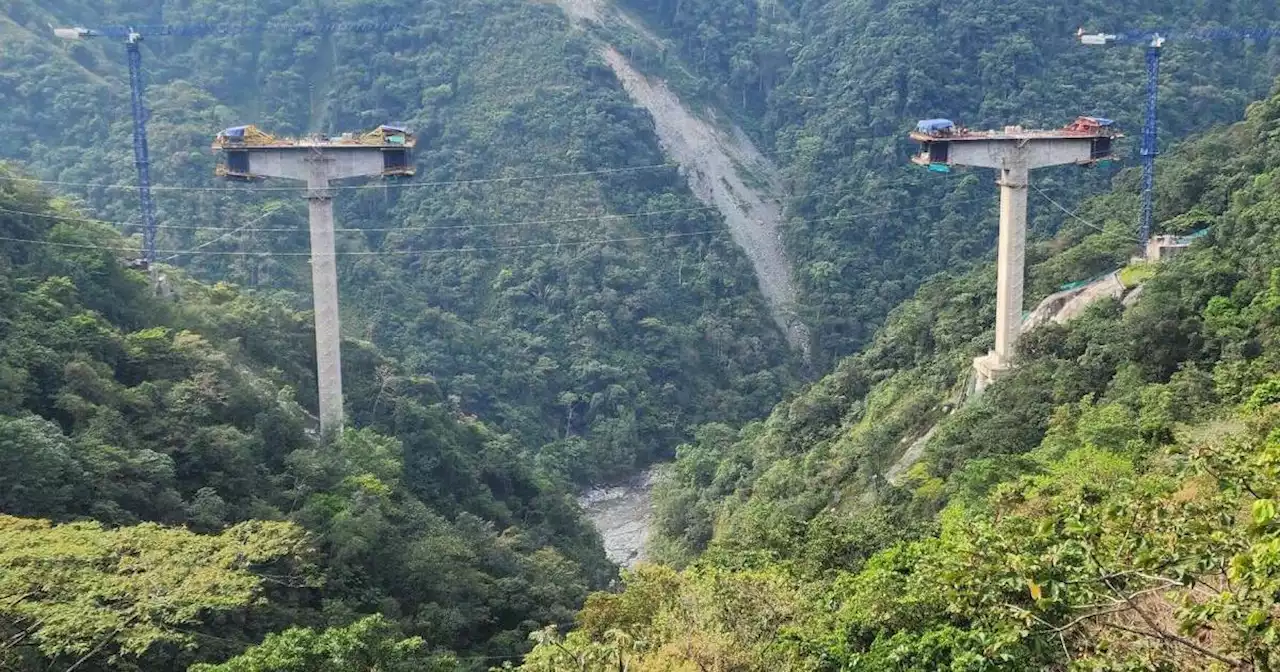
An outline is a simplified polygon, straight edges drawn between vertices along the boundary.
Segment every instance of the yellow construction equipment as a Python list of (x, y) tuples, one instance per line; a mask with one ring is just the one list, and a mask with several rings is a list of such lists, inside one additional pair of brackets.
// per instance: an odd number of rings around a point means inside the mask
[(252, 125), (246, 125), (226, 129), (218, 134), (215, 139), (214, 147), (243, 146), (260, 146), (276, 144), (280, 141), (273, 136), (264, 132)]

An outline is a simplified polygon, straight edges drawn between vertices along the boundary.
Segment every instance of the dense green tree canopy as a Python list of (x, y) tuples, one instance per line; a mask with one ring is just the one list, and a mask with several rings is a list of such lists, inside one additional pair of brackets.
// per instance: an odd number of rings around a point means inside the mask
[[(408, 374), (433, 377), (447, 400), (516, 436), (548, 472), (581, 482), (623, 475), (671, 451), (693, 425), (712, 420), (742, 421), (765, 413), (796, 378), (797, 364), (771, 323), (744, 257), (729, 239), (716, 213), (695, 200), (658, 146), (648, 118), (632, 104), (584, 37), (552, 5), (522, 0), (301, 2), (278, 0), (233, 9), (220, 2), (18, 2), (4, 9), (5, 104), (0, 107), (0, 157), (14, 158), (107, 221), (136, 222), (123, 46), (105, 40), (61, 44), (47, 34), (46, 24), (227, 23), (247, 27), (292, 23), (384, 21), (401, 23), (395, 30), (308, 36), (257, 31), (204, 37), (157, 37), (142, 44), (150, 117), (149, 133), (159, 215), (161, 259), (209, 280), (279, 295), (293, 309), (310, 307), (303, 193), (281, 181), (228, 192), (213, 176), (214, 160), (207, 149), (214, 133), (232, 124), (253, 123), (275, 134), (360, 130), (396, 120), (419, 133), (416, 187), (391, 183), (341, 191), (337, 200), (343, 330), (399, 358)], [(394, 375), (376, 383), (384, 397), (406, 383)], [(298, 402), (312, 409), (314, 392), (300, 385)]]
[(426, 672), (456, 669), (454, 658), (429, 656), (424, 650), (424, 642), (419, 638), (400, 638), (394, 625), (378, 614), (363, 619), (345, 628), (334, 628), (319, 632), (304, 628), (294, 628), (268, 636), (262, 644), (227, 662), (219, 665), (197, 664), (189, 672), (337, 672), (360, 671), (397, 672)]
[(0, 514), (0, 617), (6, 621), (0, 631), (7, 636), (0, 651), (0, 661), (21, 655), (21, 646), (29, 642), (56, 662), (88, 659), (104, 651), (112, 657), (136, 657), (161, 642), (193, 643), (194, 638), (184, 630), (208, 615), (246, 609), (260, 593), (266, 581), (305, 586), (307, 576), (288, 564), (301, 562), (307, 552), (302, 531), (289, 523), (248, 522), (233, 526), (212, 537), (150, 523), (106, 531), (98, 523), (70, 523), (59, 526)]
[[(1207, 236), (1172, 261), (1121, 274), (1144, 283), (1122, 301), (1103, 299), (1072, 322), (1043, 326), (1025, 338), (1017, 370), (975, 399), (959, 403), (971, 357), (990, 347), (990, 271), (932, 280), (895, 311), (872, 345), (762, 421), (740, 429), (706, 426), (680, 452), (659, 493), (660, 557), (688, 565), (683, 571), (649, 566), (627, 576), (624, 593), (592, 595), (573, 633), (541, 642), (525, 666), (536, 671), (548, 660), (582, 660), (601, 671), (624, 659), (631, 669), (1174, 670), (1274, 669), (1276, 663), (1276, 456), (1280, 434), (1276, 370), (1280, 370), (1280, 249), (1277, 245), (1280, 94), (1250, 106), (1244, 122), (1196, 140), (1167, 157), (1162, 180), (1196, 187), (1182, 195), (1183, 218), (1212, 226)], [(1034, 252), (1030, 280), (1040, 293), (1087, 269), (1125, 262), (1128, 245), (1115, 218), (1114, 194), (1086, 203), (1081, 218), (1106, 223), (1102, 232), (1077, 221)], [(882, 474), (918, 439), (924, 452), (896, 486)]]
[[(538, 623), (569, 619), (589, 588), (601, 587), (613, 572), (568, 493), (536, 467), (514, 439), (451, 407), (432, 380), (410, 373), (369, 345), (349, 341), (346, 371), (355, 390), (374, 389), (389, 377), (397, 381), (379, 395), (353, 394), (353, 409), (370, 426), (349, 430), (329, 446), (316, 445), (313, 419), (295, 399), (294, 390), (314, 386), (308, 315), (225, 284), (207, 286), (168, 270), (161, 295), (117, 257), (124, 241), (112, 231), (49, 218), (77, 212), (38, 191), (5, 183), (0, 188), (0, 237), (31, 241), (0, 249), (0, 500), (10, 537), (3, 547), (0, 641), (13, 641), (19, 659), (38, 666), (41, 655), (60, 661), (92, 653), (83, 664), (102, 669), (112, 660), (150, 670), (183, 669), (188, 662), (237, 653), (242, 643), (291, 624), (342, 627), (361, 614), (380, 612), (434, 649), (466, 650), (480, 656), (516, 655)], [(296, 581), (278, 567), (260, 575), (246, 571), (278, 557), (304, 555), (316, 568)], [(95, 521), (50, 526), (30, 518)]]
[[(970, 359), (990, 346), (994, 190), (979, 172), (937, 177), (908, 169), (902, 132), (919, 117), (950, 116), (971, 126), (1060, 125), (1079, 113), (1105, 113), (1137, 135), (1142, 86), (1141, 50), (1081, 48), (1074, 27), (1277, 25), (1274, 2), (1021, 2), (908, 0), (618, 0), (647, 23), (577, 30), (552, 4), (519, 0), (266, 0), (253, 4), (190, 0), (13, 0), (0, 9), (0, 130), (0, 223), (0, 525), (8, 529), (0, 603), (0, 663), (19, 669), (477, 669), (524, 664), (527, 669), (1098, 669), (1274, 667), (1276, 380), (1278, 98), (1252, 105), (1244, 123), (1210, 134), (1162, 162), (1157, 216), (1164, 231), (1213, 231), (1174, 264), (1125, 270), (1141, 296), (1101, 303), (1072, 324), (1046, 326), (1027, 339), (1019, 370), (976, 400), (962, 404)], [(789, 192), (786, 236), (827, 376), (796, 394), (800, 365), (770, 321), (746, 260), (715, 213), (696, 200), (596, 48), (606, 38), (690, 100), (728, 110), (783, 167)], [(249, 121), (278, 134), (359, 130), (389, 121), (405, 122), (420, 135), (414, 182), (342, 185), (337, 202), (348, 428), (328, 446), (317, 443), (305, 211), (295, 184), (230, 189), (214, 180), (208, 142), (217, 129)], [(1134, 170), (1039, 173), (1028, 284), (1032, 298), (1125, 264), (1137, 203)], [(145, 39), (143, 47), (162, 252), (156, 282), (124, 264), (139, 246), (123, 48), (109, 41), (54, 42), (46, 26), (226, 22), (236, 26), (361, 20), (401, 22), (386, 32), (303, 35), (265, 31)], [(1161, 96), (1165, 143), (1238, 117), (1280, 71), (1273, 43), (1169, 44)], [(573, 501), (572, 486), (619, 476), (677, 452), (658, 494), (656, 555), (680, 568), (642, 568), (617, 595), (598, 593), (615, 575)], [(1045, 195), (1079, 211), (1076, 219), (1051, 210)], [(908, 445), (922, 449), (918, 462), (897, 464)]]

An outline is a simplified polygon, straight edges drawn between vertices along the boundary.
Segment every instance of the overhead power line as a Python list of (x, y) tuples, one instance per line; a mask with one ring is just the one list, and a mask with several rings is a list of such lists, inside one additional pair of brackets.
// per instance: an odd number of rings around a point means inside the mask
[(1081, 217), (1055, 200), (1047, 194), (1038, 186), (1032, 184), (1033, 189), (1043, 198), (1067, 215), (1083, 224), (1104, 234), (1116, 237), (1133, 242), (1139, 242), (1139, 238), (1135, 236), (1128, 236), (1107, 229)]
[[(348, 251), (337, 252), (335, 256), (363, 256), (418, 255), (545, 248), (562, 246), (569, 247), (586, 245), (689, 237), (706, 235), (711, 236), (726, 235), (730, 232), (726, 229), (709, 230), (641, 236), (524, 244), (499, 246), (447, 248), (436, 248), (413, 250)], [(183, 250), (157, 250), (157, 254), (170, 254), (175, 256), (194, 254), (213, 256), (308, 257), (315, 256), (309, 251), (266, 251), (262, 252)], [(138, 248), (27, 239), (0, 236), (0, 241), (59, 247), (133, 253), (138, 253)]]
[[(239, 227), (210, 227), (204, 230), (227, 231), (223, 235), (189, 250), (157, 250), (158, 254), (171, 255), (168, 259), (184, 255), (222, 255), (311, 256), (311, 252), (279, 252), (203, 251), (204, 247), (250, 227), (276, 212), (271, 211)], [(793, 223), (808, 223), (857, 219), (941, 207), (937, 204), (879, 210), (868, 210), (827, 217), (789, 220)], [(681, 209), (670, 211), (656, 211), (615, 215), (586, 216), (556, 220), (536, 220), (491, 224), (462, 225), (441, 228), (462, 228), (576, 221), (586, 221), (630, 217), (685, 210)], [(79, 248), (91, 248), (124, 252), (137, 251), (131, 248), (0, 237), (0, 241)], [(136, 224), (0, 209), (4, 213), (52, 218), (63, 221), (134, 226)], [(576, 244), (571, 242), (558, 242), (541, 244), (466, 248), (440, 248), (440, 251), (468, 251), (520, 249)], [(598, 242), (618, 242), (704, 235), (715, 230), (701, 232), (670, 234), (624, 238), (601, 239), (596, 241), (580, 241), (577, 245)], [(399, 227), (401, 228), (337, 229), (347, 233), (370, 232), (412, 232), (436, 227)], [(255, 232), (302, 232), (300, 228), (251, 229)], [(381, 251), (338, 252), (339, 256), (350, 255), (377, 256)], [(386, 254), (414, 254), (433, 250), (385, 250)], [(954, 201), (949, 205), (957, 205), (988, 201), (983, 198)], [(707, 208), (692, 208), (687, 210), (711, 209)]]
[[(719, 206), (707, 205), (623, 213), (600, 213), (561, 218), (553, 218), (470, 224), (381, 227), (362, 228), (358, 227), (336, 228), (335, 232), (363, 232), (367, 233), (405, 231), (457, 230), (489, 228), (503, 228), (617, 219), (627, 219), (660, 215), (715, 211)], [(91, 218), (0, 208), (0, 213), (70, 222), (110, 225), (120, 227), (135, 227), (140, 225), (135, 222)], [(157, 225), (158, 230), (225, 231), (242, 229), (244, 226)], [(768, 199), (764, 202), (778, 203), (813, 196), (839, 193), (844, 190), (822, 190)], [(865, 216), (940, 207), (935, 204), (860, 213)], [(297, 227), (257, 228), (256, 232), (297, 232), (303, 230)], [(846, 214), (830, 217), (800, 220), (804, 222), (815, 222), (848, 217)], [(988, 199), (955, 200), (950, 204), (964, 204)]]
[[(413, 181), (331, 186), (330, 190), (400, 189), (456, 186), (564, 179), (602, 175), (630, 173), (681, 167), (678, 163), (665, 162), (652, 164), (533, 175), (432, 181)], [(214, 187), (171, 185), (151, 185), (151, 190), (158, 192), (203, 192), (226, 193), (304, 191), (306, 186), (256, 187)], [(14, 182), (89, 189), (116, 190), (137, 190), (137, 184), (79, 182), (0, 175), (0, 182)], [(840, 143), (823, 143), (823, 149), (839, 148), (873, 140), (898, 139), (900, 135), (883, 135), (849, 139)], [(760, 151), (761, 156), (774, 156), (805, 151), (797, 148)]]
[[(381, 182), (370, 184), (329, 186), (329, 190), (347, 190), (400, 189), (536, 181), (636, 172), (678, 167), (673, 162), (638, 166), (534, 175), (435, 181)], [(306, 186), (268, 187), (214, 187), (163, 185), (152, 185), (151, 190), (156, 191), (239, 193), (276, 192), (305, 190)], [(0, 181), (21, 182), (47, 185), (112, 190), (133, 190), (138, 188), (137, 184), (108, 184), (75, 182), (6, 176), (0, 176)]]
[[(656, 215), (715, 210), (715, 206), (679, 208), (612, 214), (607, 213), (577, 216), (573, 217), (471, 224), (357, 228), (335, 228), (336, 232), (379, 232), (470, 229), (475, 228), (499, 228), (588, 221), (607, 219), (625, 219)], [(10, 214), (72, 222), (95, 223), (125, 227), (140, 226), (135, 222), (106, 220), (15, 210), (0, 208), (0, 213)], [(245, 227), (240, 226), (166, 225), (157, 225), (157, 229), (203, 231), (219, 231), (238, 230)], [(298, 227), (256, 228), (257, 232), (297, 232), (306, 230)]]
[[(224, 240), (237, 233), (250, 227), (254, 224), (275, 214), (276, 210), (271, 210), (239, 227), (222, 234), (193, 248), (187, 254), (195, 253), (213, 244)], [(164, 261), (171, 261), (184, 254), (182, 253), (176, 253), (164, 258)]]

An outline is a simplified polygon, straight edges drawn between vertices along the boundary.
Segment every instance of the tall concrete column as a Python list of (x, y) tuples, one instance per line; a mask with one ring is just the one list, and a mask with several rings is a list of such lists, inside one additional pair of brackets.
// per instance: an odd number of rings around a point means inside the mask
[(237, 180), (277, 178), (306, 182), (309, 207), (310, 248), (313, 284), (320, 433), (326, 441), (342, 429), (344, 414), (340, 343), (340, 330), (335, 241), (335, 224), (331, 188), (332, 181), (369, 176), (412, 176), (415, 172), (410, 153), (417, 142), (412, 133), (401, 127), (385, 125), (362, 135), (345, 133), (336, 138), (319, 136), (300, 139), (276, 138), (249, 125), (226, 129), (215, 138), (213, 149), (223, 154), (215, 174)]
[(1029, 168), (1022, 150), (1009, 153), (1006, 167), (1002, 168), (998, 180), (1001, 195), (998, 249), (997, 307), (994, 350), (998, 366), (1006, 367), (1011, 365), (1020, 335), (1023, 309), (1024, 269), (1027, 222)]
[(343, 396), (340, 345), (340, 331), (334, 223), (332, 195), (329, 190), (330, 160), (322, 151), (313, 151), (304, 159), (307, 169), (311, 263), (312, 268), (320, 426), (322, 438), (328, 439), (341, 429), (343, 422)]

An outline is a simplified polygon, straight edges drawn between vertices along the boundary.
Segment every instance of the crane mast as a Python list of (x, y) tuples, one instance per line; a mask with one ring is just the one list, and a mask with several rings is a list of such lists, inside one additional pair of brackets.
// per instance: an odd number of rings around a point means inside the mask
[(1142, 195), (1139, 234), (1140, 254), (1145, 256), (1147, 244), (1153, 227), (1154, 209), (1154, 194), (1155, 160), (1158, 153), (1158, 124), (1157, 113), (1159, 65), (1164, 38), (1155, 34), (1146, 50), (1146, 70), (1147, 74), (1144, 124), (1140, 151), (1142, 166)]
[(1145, 44), (1146, 88), (1144, 124), (1140, 154), (1143, 172), (1142, 179), (1142, 200), (1139, 227), (1140, 256), (1147, 256), (1147, 245), (1153, 228), (1155, 160), (1158, 153), (1158, 120), (1157, 115), (1159, 72), (1162, 51), (1167, 39), (1208, 41), (1213, 40), (1266, 40), (1276, 36), (1279, 32), (1270, 28), (1248, 29), (1214, 28), (1172, 33), (1168, 35), (1153, 31), (1132, 31), (1115, 34), (1109, 33), (1086, 33), (1082, 27), (1077, 32), (1077, 38), (1082, 44), (1092, 46), (1106, 46), (1116, 44)]
[(135, 32), (131, 32), (126, 42), (129, 69), (133, 131), (133, 145), (138, 184), (139, 196), (144, 232), (143, 267), (149, 269), (156, 259), (156, 232), (157, 228), (154, 204), (151, 193), (148, 139), (146, 129), (147, 113), (143, 97), (144, 87), (142, 77), (140, 44), (142, 36)]

